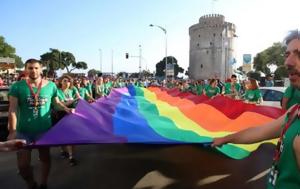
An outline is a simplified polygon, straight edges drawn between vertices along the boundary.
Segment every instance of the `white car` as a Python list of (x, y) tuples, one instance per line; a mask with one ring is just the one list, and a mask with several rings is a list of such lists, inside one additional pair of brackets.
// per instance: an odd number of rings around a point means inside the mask
[(258, 89), (260, 89), (263, 99), (263, 103), (262, 101), (261, 105), (271, 106), (281, 108), (281, 101), (283, 97), (284, 93), (286, 89), (286, 87), (261, 87)]

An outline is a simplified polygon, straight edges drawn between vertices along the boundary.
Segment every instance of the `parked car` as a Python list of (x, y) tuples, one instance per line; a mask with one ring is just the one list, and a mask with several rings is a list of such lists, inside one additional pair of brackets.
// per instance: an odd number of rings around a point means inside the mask
[(8, 94), (9, 88), (7, 87), (0, 87), (0, 141), (5, 141), (8, 135), (8, 127), (7, 129), (8, 121), (8, 113), (9, 105)]
[(286, 89), (286, 87), (260, 87), (260, 89), (263, 99), (263, 101), (261, 105), (265, 105), (270, 106), (281, 108), (281, 101), (283, 97), (284, 93)]

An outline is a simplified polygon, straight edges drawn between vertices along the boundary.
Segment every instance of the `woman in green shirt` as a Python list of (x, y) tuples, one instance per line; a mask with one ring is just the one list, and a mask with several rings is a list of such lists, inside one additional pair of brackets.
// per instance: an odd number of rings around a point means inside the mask
[[(59, 99), (65, 106), (74, 108), (76, 105), (77, 100), (80, 98), (78, 91), (75, 95), (75, 99), (74, 96), (74, 89), (71, 89), (71, 82), (73, 82), (73, 78), (67, 75), (63, 75), (59, 80), (58, 89), (58, 97)], [(64, 158), (69, 158), (69, 163), (71, 166), (75, 166), (77, 163), (76, 159), (74, 157), (74, 146), (65, 146), (61, 147), (61, 157)], [(56, 114), (56, 123), (66, 115), (64, 112), (58, 111), (54, 114)]]
[(204, 90), (205, 95), (209, 97), (210, 98), (212, 98), (218, 95), (219, 93), (220, 95), (220, 89), (217, 85), (217, 80), (215, 79), (211, 79), (209, 82), (209, 84)]
[(74, 87), (76, 87), (76, 89), (77, 89), (81, 99), (82, 99), (86, 100), (90, 102), (94, 101), (93, 97), (90, 94), (87, 89), (86, 89), (84, 84), (83, 81), (77, 80), (75, 80), (74, 83)]
[(246, 84), (246, 91), (244, 96), (244, 100), (245, 98), (246, 102), (251, 103), (255, 103), (260, 104), (262, 101), (262, 97), (258, 84), (257, 80), (256, 80), (252, 78), (250, 78), (248, 82)]

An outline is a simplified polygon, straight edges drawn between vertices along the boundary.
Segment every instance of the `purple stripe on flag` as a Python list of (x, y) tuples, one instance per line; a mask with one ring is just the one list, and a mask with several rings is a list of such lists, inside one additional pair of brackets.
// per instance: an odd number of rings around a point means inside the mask
[(53, 128), (46, 133), (36, 142), (34, 146), (56, 145), (77, 144), (104, 143), (122, 143), (127, 142), (127, 138), (115, 136), (113, 133), (113, 124), (112, 117), (114, 114), (117, 105), (120, 101), (122, 95), (128, 93), (127, 88), (113, 90), (109, 96), (100, 99), (91, 105), (84, 100), (80, 100), (76, 108), (76, 112), (73, 114), (65, 116), (62, 120), (57, 123)]

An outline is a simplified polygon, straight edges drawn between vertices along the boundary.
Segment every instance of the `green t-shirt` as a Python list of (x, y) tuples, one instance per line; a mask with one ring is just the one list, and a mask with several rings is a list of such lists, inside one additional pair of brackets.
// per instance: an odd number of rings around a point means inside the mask
[(245, 99), (249, 101), (250, 102), (256, 102), (262, 97), (261, 93), (259, 89), (254, 89), (256, 90), (246, 90), (245, 95)]
[(73, 90), (69, 89), (68, 89), (64, 92), (63, 93), (62, 89), (58, 89), (58, 93), (57, 93), (59, 100), (65, 102), (71, 100), (75, 99), (73, 97)]
[(72, 90), (72, 95), (73, 99), (77, 99), (77, 94), (76, 96), (77, 92), (79, 95), (78, 89), (75, 87), (70, 88), (71, 92)]
[(88, 90), (86, 88), (82, 87), (81, 86), (78, 90), (79, 94), (82, 99), (88, 100), (87, 97), (86, 93), (88, 93)]
[(205, 89), (206, 95), (210, 98), (220, 93), (220, 88), (218, 87), (213, 88), (211, 85), (208, 85)]
[(288, 109), (295, 104), (300, 103), (300, 91), (297, 89), (291, 86), (290, 86), (285, 90), (284, 97), (287, 98), (288, 98), (287, 108), (285, 109)]
[(174, 84), (171, 82), (167, 82), (166, 87), (169, 88), (174, 88)]
[(88, 83), (87, 86), (85, 86), (86, 89), (89, 94), (92, 95), (92, 84)]
[[(233, 93), (232, 88), (232, 86), (230, 82), (226, 82), (228, 83), (225, 83), (225, 94), (232, 94)], [(240, 88), (241, 88), (240, 84), (236, 83), (234, 85), (235, 90), (239, 93), (240, 92)]]
[(195, 86), (196, 90), (195, 88), (196, 92), (197, 95), (202, 95), (203, 93), (204, 86), (202, 85), (197, 85)]
[(104, 83), (104, 96), (108, 96), (110, 92), (112, 86), (111, 82), (106, 82), (108, 83)]
[(96, 97), (99, 98), (97, 97), (102, 97), (104, 94), (105, 87), (104, 84), (99, 84), (101, 85), (97, 85), (95, 90), (96, 92)]
[[(40, 91), (39, 98), (39, 106), (37, 107), (37, 111), (35, 111), (34, 103), (34, 99), (27, 84), (25, 80), (21, 80), (13, 84), (10, 89), (9, 94), (10, 95), (17, 98), (18, 100), (17, 124), (17, 132), (34, 134), (38, 134), (43, 133), (50, 129), (52, 125), (51, 116), (51, 104), (55, 97), (57, 97), (57, 87), (53, 82), (49, 81), (47, 85), (43, 86)], [(36, 93), (38, 88), (33, 87), (33, 91)]]
[[(300, 188), (300, 172), (293, 146), (293, 143), (296, 136), (300, 134), (300, 120), (299, 118), (295, 118), (295, 122), (294, 120), (291, 125), (286, 132), (283, 138), (283, 146), (281, 155), (277, 165), (277, 169), (279, 173), (276, 180), (272, 180), (273, 176), (269, 175), (268, 184), (268, 189), (296, 189)], [(272, 181), (275, 185), (276, 186), (271, 185)]]
[[(68, 89), (68, 90), (64, 92), (60, 89), (58, 89), (58, 93), (57, 93), (59, 100), (63, 102), (67, 102), (67, 101), (76, 99), (78, 97), (73, 98), (75, 97), (73, 97), (74, 89)], [(76, 106), (78, 101), (75, 101), (71, 104), (67, 106), (70, 108), (75, 108)]]

